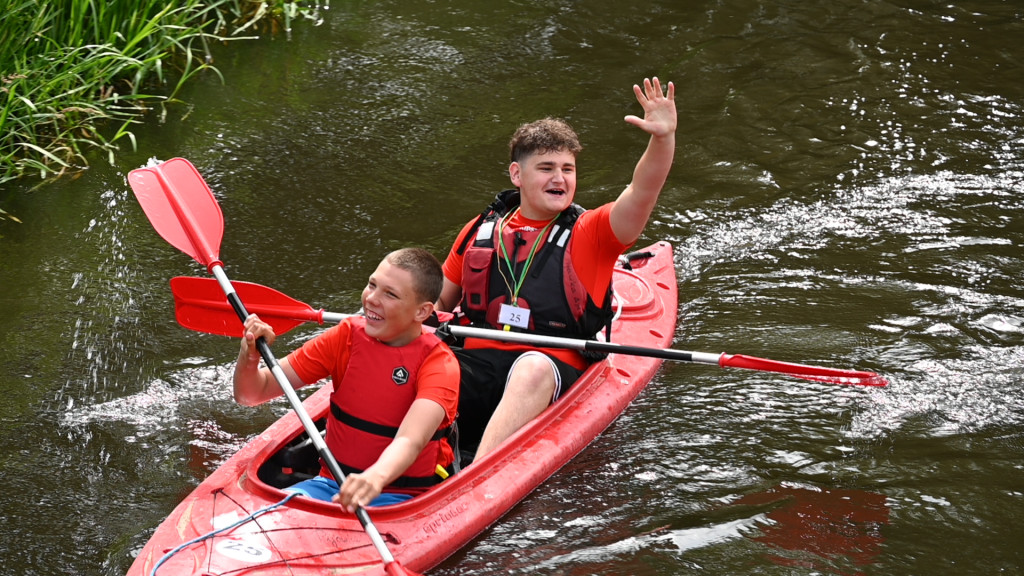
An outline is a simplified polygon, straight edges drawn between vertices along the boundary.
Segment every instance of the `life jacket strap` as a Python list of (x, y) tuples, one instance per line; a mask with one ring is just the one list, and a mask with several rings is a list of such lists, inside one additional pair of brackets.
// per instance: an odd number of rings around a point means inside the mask
[[(434, 486), (441, 483), (447, 476), (443, 477), (436, 473), (426, 477), (401, 476), (387, 486), (390, 488), (426, 488)], [(340, 468), (346, 476), (352, 474), (362, 473), (363, 470), (339, 463)]]
[[(331, 404), (331, 414), (337, 421), (350, 427), (365, 432), (379, 436), (393, 438), (397, 436), (398, 428), (372, 422), (365, 420), (346, 412), (333, 402)], [(434, 433), (430, 440), (433, 441), (438, 441), (448, 436), (451, 426), (439, 430)]]
[(469, 243), (475, 236), (478, 229), (483, 221), (493, 214), (502, 215), (506, 213), (513, 207), (519, 204), (519, 191), (515, 189), (503, 191), (497, 195), (493, 201), (488, 206), (477, 218), (455, 252), (459, 255), (463, 255)]

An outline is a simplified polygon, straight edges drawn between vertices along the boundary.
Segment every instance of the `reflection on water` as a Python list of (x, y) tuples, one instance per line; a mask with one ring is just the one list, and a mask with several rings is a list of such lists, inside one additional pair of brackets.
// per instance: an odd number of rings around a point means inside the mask
[[(724, 522), (712, 526), (675, 530), (658, 529), (642, 535), (599, 546), (580, 549), (538, 562), (532, 569), (559, 574), (582, 574), (582, 571), (565, 570), (561, 568), (575, 565), (604, 565), (614, 562), (621, 562), (649, 550), (670, 550), (676, 554), (683, 554), (697, 549), (726, 544), (730, 541), (743, 538), (745, 534), (754, 532), (757, 526), (770, 522), (764, 515), (755, 515), (749, 518)], [(513, 543), (521, 547), (532, 547), (554, 538), (555, 534), (551, 533), (543, 537), (527, 534), (522, 535), (528, 540)], [(524, 566), (512, 573), (529, 573), (531, 566)], [(530, 562), (536, 562), (536, 558), (531, 558)]]
[[(763, 545), (762, 554), (771, 562), (780, 566), (806, 569), (818, 573), (841, 574), (858, 574), (876, 561), (884, 543), (883, 528), (889, 521), (889, 508), (885, 495), (858, 490), (828, 489), (784, 483), (761, 493), (750, 494), (734, 499), (716, 514), (721, 517), (728, 515), (733, 519), (719, 519), (712, 525), (681, 529), (670, 529), (666, 526), (610, 543), (576, 550), (539, 561), (533, 568), (546, 572), (562, 574), (583, 573), (573, 570), (572, 566), (600, 566), (634, 557), (646, 551), (672, 549), (685, 565), (687, 556), (696, 550), (721, 546), (739, 546), (745, 538)], [(547, 542), (557, 539), (554, 532), (532, 531), (517, 535), (517, 541), (506, 542), (509, 546), (523, 548), (542, 546), (557, 547)], [(538, 561), (534, 555), (529, 561)]]
[(770, 560), (784, 566), (799, 567), (829, 573), (859, 573), (860, 569), (875, 562), (884, 541), (881, 528), (888, 523), (889, 509), (884, 495), (859, 490), (829, 489), (784, 484), (762, 493), (746, 495), (733, 502), (733, 506), (769, 507), (764, 524), (758, 527), (759, 534), (752, 538), (773, 548), (768, 553)]
[[(759, 556), (776, 566), (806, 569), (809, 573), (860, 574), (874, 564), (882, 552), (890, 515), (890, 504), (883, 494), (851, 489), (827, 489), (806, 485), (785, 483), (764, 491), (725, 499), (709, 513), (704, 525), (682, 528), (660, 526), (635, 535), (623, 536), (630, 531), (610, 523), (606, 512), (562, 521), (562, 529), (524, 528), (513, 530), (494, 529), (502, 536), (483, 543), (475, 555), (460, 559), (460, 565), (477, 567), (473, 560), (497, 556), (514, 558), (501, 567), (509, 573), (585, 574), (597, 567), (597, 574), (663, 573), (651, 559), (669, 557), (680, 570), (700, 570), (706, 557), (715, 555), (716, 550), (730, 550), (729, 554)], [(561, 536), (583, 530), (597, 543), (565, 552), (560, 543)], [(549, 526), (548, 517), (539, 524)]]

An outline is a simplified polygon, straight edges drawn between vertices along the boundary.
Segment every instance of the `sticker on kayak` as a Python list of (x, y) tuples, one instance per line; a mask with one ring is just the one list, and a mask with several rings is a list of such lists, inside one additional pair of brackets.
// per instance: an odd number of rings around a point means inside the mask
[(240, 540), (228, 539), (226, 540), (220, 540), (215, 547), (215, 551), (234, 560), (253, 563), (267, 562), (271, 559), (272, 555), (270, 550), (261, 545)]

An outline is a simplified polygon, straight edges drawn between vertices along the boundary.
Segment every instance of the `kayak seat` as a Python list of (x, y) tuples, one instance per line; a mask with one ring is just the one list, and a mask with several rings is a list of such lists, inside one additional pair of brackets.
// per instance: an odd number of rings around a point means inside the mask
[[(320, 472), (320, 462), (319, 455), (315, 446), (307, 434), (303, 433), (273, 455), (258, 468), (258, 476), (260, 480), (271, 486), (282, 489), (301, 481), (315, 477)], [(316, 425), (322, 437), (326, 432), (326, 419), (316, 420)]]

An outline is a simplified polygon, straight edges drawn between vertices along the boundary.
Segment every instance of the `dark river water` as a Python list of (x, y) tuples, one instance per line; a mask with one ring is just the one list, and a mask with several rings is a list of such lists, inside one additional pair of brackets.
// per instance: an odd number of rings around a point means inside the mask
[[(0, 575), (121, 575), (155, 527), (190, 490), (246, 441), (288, 410), (284, 402), (252, 410), (232, 403), (228, 379), (237, 341), (188, 331), (175, 324), (169, 278), (205, 274), (204, 269), (156, 235), (126, 184), (125, 175), (151, 158), (187, 157), (198, 167), (223, 207), (226, 233), (219, 253), (231, 278), (261, 283), (330, 311), (354, 311), (366, 277), (387, 250), (418, 244), (443, 257), (456, 231), (507, 184), (506, 140), (519, 123), (548, 115), (567, 117), (582, 135), (579, 202), (588, 208), (613, 199), (626, 184), (647, 139), (622, 116), (641, 113), (630, 87), (649, 75), (676, 82), (679, 121), (676, 163), (643, 241), (663, 239), (675, 244), (680, 298), (675, 347), (881, 372), (891, 382), (887, 388), (843, 387), (758, 372), (668, 363), (637, 401), (581, 455), (432, 575), (551, 574), (1018, 574), (1024, 572), (1024, 213), (1024, 4), (991, 0), (952, 2), (846, 0), (641, 2), (335, 1), (319, 27), (299, 22), (291, 36), (215, 47), (224, 82), (209, 74), (191, 85), (165, 119), (136, 127), (140, 149), (56, 183), (18, 182), (0, 191), (0, 207), (24, 222), (0, 222)], [(281, 356), (316, 331), (310, 327), (289, 332), (275, 347)]]

